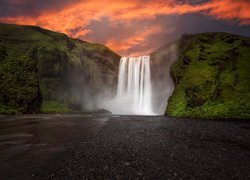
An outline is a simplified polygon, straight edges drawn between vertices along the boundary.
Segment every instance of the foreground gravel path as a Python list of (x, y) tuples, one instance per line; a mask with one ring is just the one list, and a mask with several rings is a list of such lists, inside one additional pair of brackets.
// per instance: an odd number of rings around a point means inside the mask
[[(4, 165), (0, 165), (0, 178), (8, 179), (18, 179), (22, 178), (29, 179), (250, 179), (250, 123), (246, 122), (224, 121), (217, 121), (178, 119), (163, 117), (118, 116), (103, 116), (80, 117), (61, 116), (59, 117), (49, 117), (50, 123), (57, 119), (55, 123), (48, 128), (55, 129), (65, 128), (58, 134), (50, 134), (56, 137), (57, 141), (40, 140), (43, 135), (38, 140), (35, 138), (28, 144), (33, 144), (33, 148), (13, 156), (8, 156), (7, 149), (3, 147), (5, 154), (5, 158), (0, 159)], [(46, 134), (46, 124), (43, 120), (35, 119), (40, 122), (39, 126), (43, 125)], [(46, 142), (43, 148), (34, 146), (40, 144), (44, 141)], [(58, 126), (58, 122), (63, 122), (67, 125)], [(9, 130), (5, 128), (5, 133)]]

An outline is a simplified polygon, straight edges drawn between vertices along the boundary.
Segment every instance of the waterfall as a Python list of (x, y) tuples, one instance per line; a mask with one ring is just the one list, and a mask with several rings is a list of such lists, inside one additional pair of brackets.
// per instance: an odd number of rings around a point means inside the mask
[(172, 93), (174, 89), (174, 84), (170, 75), (170, 68), (172, 64), (177, 58), (177, 49), (175, 43), (168, 48), (160, 50), (150, 56), (130, 57), (123, 57), (120, 59), (117, 84), (117, 89), (113, 91), (104, 89), (105, 95), (100, 97), (98, 101), (98, 108), (103, 109), (110, 110), (113, 114), (128, 115), (163, 115), (165, 112), (167, 106), (168, 100)]
[(149, 115), (153, 115), (152, 104), (152, 89), (151, 85), (150, 64), (150, 56), (141, 56), (136, 58), (132, 57), (122, 57), (120, 60), (118, 78), (118, 82), (117, 93), (113, 100), (112, 99), (112, 105), (108, 108), (115, 114), (126, 114)]

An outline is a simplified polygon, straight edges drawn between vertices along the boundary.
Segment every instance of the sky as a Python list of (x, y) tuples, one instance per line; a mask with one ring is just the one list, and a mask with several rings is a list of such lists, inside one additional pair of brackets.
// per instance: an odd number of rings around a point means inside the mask
[(146, 55), (154, 51), (163, 45), (180, 38), (182, 34), (186, 34), (206, 32), (227, 32), (246, 36), (250, 36), (250, 0), (0, 0), (0, 22), (5, 23), (28, 25), (35, 25), (55, 31), (64, 33), (71, 37), (106, 45), (114, 51), (123, 56), (133, 56)]

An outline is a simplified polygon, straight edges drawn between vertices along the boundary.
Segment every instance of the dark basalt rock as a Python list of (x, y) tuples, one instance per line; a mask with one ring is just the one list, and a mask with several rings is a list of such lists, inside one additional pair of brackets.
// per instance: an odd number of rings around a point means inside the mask
[(186, 55), (183, 59), (183, 64), (185, 65), (189, 65), (190, 61), (191, 61), (190, 58), (189, 59)]
[(98, 109), (92, 112), (95, 114), (101, 114), (105, 115), (105, 114), (109, 115), (113, 113), (105, 109)]

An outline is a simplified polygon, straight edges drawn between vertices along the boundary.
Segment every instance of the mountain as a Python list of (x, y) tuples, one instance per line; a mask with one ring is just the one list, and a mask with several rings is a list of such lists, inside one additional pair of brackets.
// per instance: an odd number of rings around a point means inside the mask
[[(177, 47), (176, 48), (177, 58), (171, 66), (171, 76), (174, 82), (175, 87), (172, 95), (168, 100), (168, 105), (166, 109), (166, 114), (170, 116), (179, 117), (217, 118), (236, 119), (250, 119), (250, 50), (250, 38), (224, 33), (202, 33), (204, 34), (183, 35), (181, 39), (174, 43), (171, 44)], [(155, 52), (155, 54), (160, 54), (168, 49), (171, 45), (168, 45)]]
[(0, 24), (0, 114), (14, 114), (25, 113), (48, 112), (60, 112), (79, 111), (93, 109), (97, 108), (98, 99), (100, 95), (105, 93), (112, 94), (116, 86), (118, 68), (120, 56), (115, 53), (103, 45), (92, 43), (70, 38), (64, 34), (54, 32), (34, 26), (24, 26), (5, 24)]

